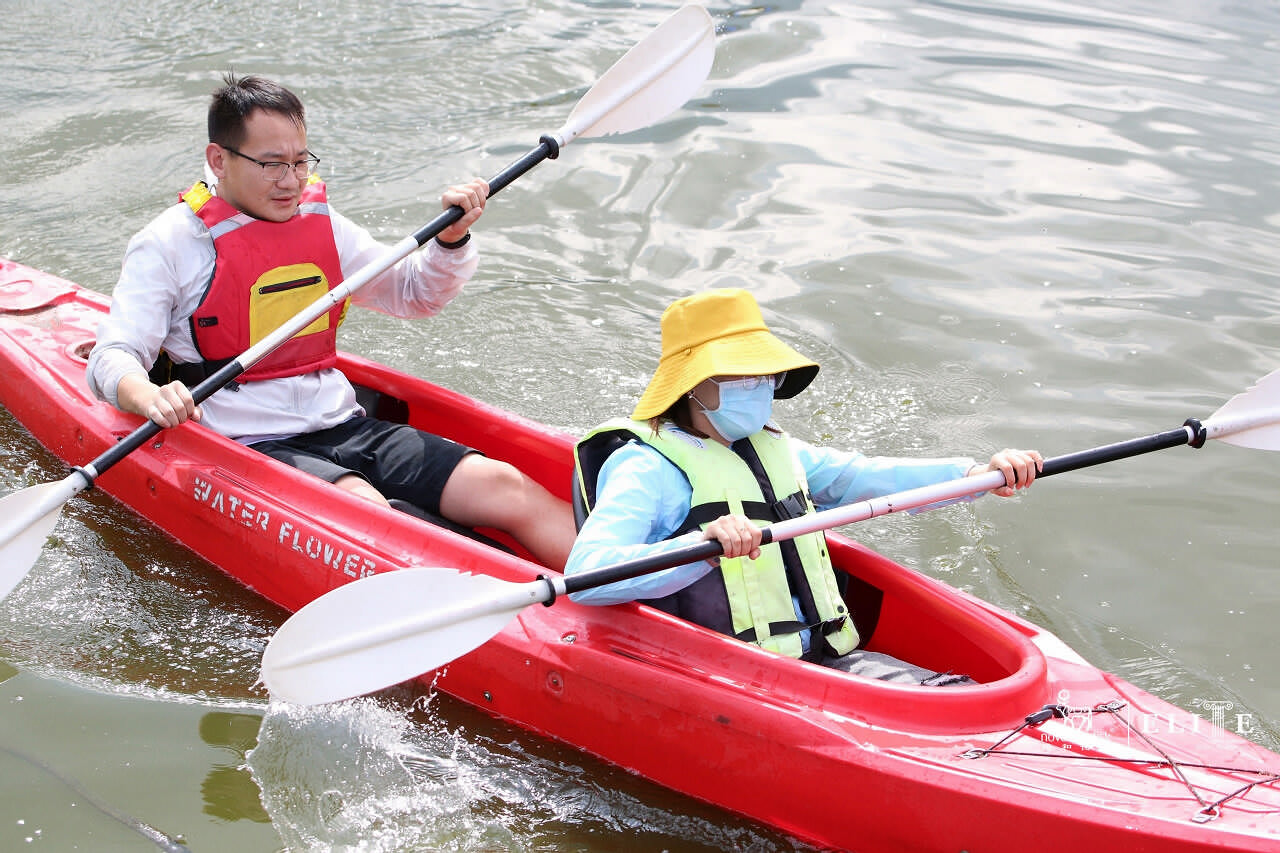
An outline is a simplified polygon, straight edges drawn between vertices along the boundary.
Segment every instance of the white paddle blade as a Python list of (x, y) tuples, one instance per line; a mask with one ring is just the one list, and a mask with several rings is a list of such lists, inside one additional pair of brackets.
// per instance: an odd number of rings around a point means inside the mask
[(481, 574), (467, 574), (448, 568), (419, 568), (375, 574), (337, 588), (307, 604), (287, 620), (270, 640), (263, 656), (261, 679), (273, 697), (298, 704), (316, 704), (349, 698), (389, 687), (437, 668), (474, 649), (498, 633), (522, 608), (550, 596), (545, 583), (514, 584)]
[(626, 132), (650, 125), (683, 105), (706, 79), (711, 69), (715, 53), (715, 28), (709, 13), (699, 5), (688, 5), (677, 11), (613, 65), (576, 106), (559, 135), (563, 145), (577, 137), (594, 137)]
[(65, 480), (30, 487), (8, 495), (0, 500), (0, 566), (0, 600), (7, 596), (28, 574), (38, 558), (48, 537), (59, 519), (63, 505), (75, 492)]
[(1209, 438), (1218, 439), (1230, 444), (1253, 449), (1280, 450), (1280, 370), (1276, 370), (1261, 379), (1248, 390), (1232, 398), (1212, 415), (1203, 425)]

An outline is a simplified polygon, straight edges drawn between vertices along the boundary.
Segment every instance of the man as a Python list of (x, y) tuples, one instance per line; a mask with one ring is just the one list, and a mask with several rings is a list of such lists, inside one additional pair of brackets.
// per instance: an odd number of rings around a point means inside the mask
[[(264, 78), (227, 76), (209, 104), (206, 164), (215, 184), (197, 183), (130, 241), (108, 318), (101, 324), (88, 367), (88, 384), (98, 397), (167, 428), (192, 420), (371, 501), (403, 500), (466, 527), (485, 526), (507, 531), (548, 567), (561, 569), (573, 542), (574, 526), (570, 508), (512, 466), (411, 427), (366, 418), (346, 377), (335, 368), (335, 333), (347, 306), (338, 306), (247, 371), (238, 382), (196, 406), (188, 389), (386, 251), (365, 231), (328, 207), (324, 186), (313, 174), (318, 159), (308, 149), (304, 107), (291, 91)], [(423, 317), (438, 313), (471, 277), (479, 261), (469, 230), (482, 214), (488, 192), (485, 181), (474, 180), (445, 191), (442, 207), (460, 206), (466, 213), (425, 247), (355, 292), (350, 301), (398, 317)]]

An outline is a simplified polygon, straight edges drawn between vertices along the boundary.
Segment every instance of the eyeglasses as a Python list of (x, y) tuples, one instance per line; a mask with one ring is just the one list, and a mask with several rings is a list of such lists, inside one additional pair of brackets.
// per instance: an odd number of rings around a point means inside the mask
[(770, 383), (775, 390), (781, 387), (787, 375), (785, 371), (781, 373), (761, 376), (750, 376), (741, 378), (724, 380), (712, 379), (719, 388), (732, 387), (752, 392), (765, 383)]
[(277, 161), (262, 161), (244, 154), (230, 146), (222, 145), (221, 147), (233, 154), (256, 164), (261, 167), (263, 179), (269, 182), (278, 182), (284, 179), (290, 168), (300, 181), (304, 181), (314, 173), (319, 162), (319, 158), (312, 155), (292, 163)]

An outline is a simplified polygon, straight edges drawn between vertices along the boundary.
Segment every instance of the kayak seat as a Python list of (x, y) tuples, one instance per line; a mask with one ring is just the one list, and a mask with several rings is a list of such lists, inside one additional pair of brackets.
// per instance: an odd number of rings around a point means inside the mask
[(871, 639), (878, 625), (884, 598), (884, 592), (873, 584), (854, 575), (836, 568), (837, 583), (843, 598), (849, 610), (859, 637), (859, 647), (864, 648)]
[(463, 526), (443, 517), (431, 513), (411, 502), (399, 499), (390, 499), (389, 504), (395, 509), (415, 517), (425, 522), (447, 529), (508, 553), (514, 553), (511, 548), (470, 528)]
[[(390, 394), (353, 382), (357, 403), (363, 407), (367, 415), (376, 419), (396, 423), (409, 423), (409, 405), (403, 400)], [(393, 508), (429, 523), (456, 532), (475, 540), (508, 553), (515, 553), (510, 547), (472, 529), (451, 521), (441, 516), (431, 513), (411, 502), (399, 499), (392, 499), (388, 501)]]
[(380, 420), (401, 424), (408, 423), (409, 407), (405, 401), (391, 395), (366, 386), (352, 383), (355, 393), (357, 403), (363, 407), (367, 416)]

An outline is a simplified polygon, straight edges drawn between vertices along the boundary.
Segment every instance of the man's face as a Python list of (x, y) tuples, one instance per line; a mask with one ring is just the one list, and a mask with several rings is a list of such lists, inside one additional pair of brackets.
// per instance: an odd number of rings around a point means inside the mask
[(279, 181), (265, 179), (263, 168), (253, 161), (294, 163), (309, 157), (305, 129), (284, 114), (255, 109), (245, 121), (246, 135), (241, 145), (234, 147), (238, 153), (212, 142), (207, 146), (206, 155), (210, 168), (218, 179), (217, 194), (237, 209), (257, 219), (280, 222), (287, 221), (296, 213), (305, 178), (299, 178), (293, 169), (288, 169)]

